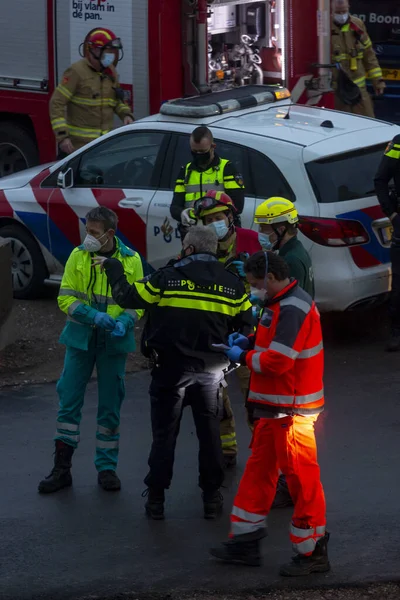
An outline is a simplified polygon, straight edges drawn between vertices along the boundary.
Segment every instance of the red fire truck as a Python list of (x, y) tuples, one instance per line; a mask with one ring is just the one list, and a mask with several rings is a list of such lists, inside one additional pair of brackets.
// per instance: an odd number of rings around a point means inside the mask
[[(137, 118), (157, 112), (162, 102), (174, 98), (206, 92), (208, 88), (208, 53), (216, 47), (224, 49), (240, 46), (242, 36), (246, 35), (256, 43), (264, 81), (282, 83), (291, 89), (295, 101), (317, 103), (323, 92), (329, 90), (329, 69), (325, 66), (329, 61), (329, 0), (123, 0), (16, 0), (7, 4), (7, 27), (3, 27), (0, 42), (0, 176), (37, 164), (55, 160), (56, 148), (48, 114), (49, 99), (63, 72), (71, 63), (79, 59), (79, 47), (88, 31), (97, 26), (110, 27), (124, 42), (124, 57), (118, 66), (122, 86)], [(329, 105), (325, 95), (324, 104)]]

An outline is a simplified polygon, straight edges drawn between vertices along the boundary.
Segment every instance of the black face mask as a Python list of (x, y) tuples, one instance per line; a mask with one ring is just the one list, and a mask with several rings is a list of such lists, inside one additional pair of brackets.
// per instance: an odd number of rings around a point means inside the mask
[(192, 151), (193, 162), (196, 167), (201, 168), (205, 168), (210, 163), (211, 159), (211, 150), (208, 151), (204, 153), (200, 153)]
[(194, 247), (190, 245), (186, 249), (182, 249), (181, 255), (181, 259), (182, 259), (186, 258), (195, 253), (195, 251)]

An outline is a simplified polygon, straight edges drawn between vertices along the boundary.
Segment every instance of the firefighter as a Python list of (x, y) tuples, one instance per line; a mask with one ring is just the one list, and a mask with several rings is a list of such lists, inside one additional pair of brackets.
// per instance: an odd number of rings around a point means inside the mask
[(313, 298), (315, 297), (314, 277), (311, 259), (307, 251), (297, 237), (299, 217), (294, 204), (286, 198), (272, 197), (258, 206), (255, 213), (254, 222), (259, 225), (259, 242), (264, 250), (273, 250), (284, 258), (289, 267), (291, 277), (295, 278), (301, 287)]
[(181, 259), (148, 277), (145, 282), (128, 284), (119, 260), (96, 260), (103, 263), (116, 304), (129, 308), (148, 308), (150, 317), (146, 338), (146, 346), (153, 354), (154, 365), (150, 390), (153, 441), (149, 459), (150, 470), (144, 481), (148, 488), (147, 515), (156, 520), (164, 518), (165, 489), (169, 488), (172, 478), (175, 447), (184, 405), (191, 404), (199, 444), (199, 485), (203, 492), (204, 518), (213, 519), (222, 508), (223, 499), (219, 489), (223, 481), (223, 461), (219, 427), (222, 414), (222, 399), (221, 390), (224, 380), (224, 371), (230, 364), (221, 348), (214, 346), (226, 343), (230, 333), (251, 325), (251, 306), (242, 281), (226, 270), (216, 257), (218, 240), (215, 232), (207, 228), (193, 227), (184, 239)]
[(235, 224), (240, 225), (240, 218), (244, 205), (244, 184), (242, 176), (236, 170), (233, 164), (228, 160), (219, 157), (215, 151), (216, 145), (211, 131), (206, 126), (200, 126), (193, 131), (190, 138), (190, 146), (192, 154), (192, 161), (182, 167), (177, 179), (170, 209), (172, 218), (179, 222), (179, 228), (182, 239), (187, 232), (189, 226), (195, 224), (195, 220), (189, 215), (195, 201), (211, 190), (224, 191), (229, 194), (236, 208)]
[[(294, 278), (302, 289), (306, 291), (313, 299), (315, 295), (313, 270), (310, 257), (303, 245), (297, 238), (298, 213), (293, 203), (285, 198), (274, 197), (267, 200), (257, 207), (255, 214), (255, 223), (259, 225), (259, 241), (264, 251), (273, 250), (283, 257), (289, 268), (290, 277)], [(282, 473), (278, 481), (276, 496), (272, 508), (282, 508), (293, 505), (285, 477)], [(248, 412), (249, 422), (253, 421), (250, 407)], [(257, 291), (253, 296), (257, 297)]]
[(120, 59), (122, 51), (122, 42), (112, 31), (102, 28), (96, 28), (89, 32), (83, 44), (83, 58), (69, 67), (64, 73), (61, 82), (55, 90), (50, 101), (50, 114), (51, 124), (55, 135), (59, 150), (58, 158), (62, 158), (111, 130), (115, 112), (125, 125), (133, 123), (133, 116), (129, 107), (124, 101), (123, 91), (119, 86), (118, 76), (115, 68)]
[[(217, 256), (227, 269), (237, 274), (245, 281), (244, 262), (248, 257), (261, 249), (256, 231), (235, 227), (234, 222), (234, 217), (236, 210), (231, 198), (225, 193), (212, 190), (203, 197), (195, 202), (193, 213), (193, 218), (201, 220), (202, 224), (215, 230), (218, 238), (218, 247)], [(221, 438), (225, 467), (235, 467), (237, 459), (237, 445), (234, 416), (226, 386), (223, 390), (223, 418), (221, 422)], [(248, 391), (250, 374), (246, 366), (240, 366), (236, 371), (241, 391), (246, 400)]]
[(283, 258), (272, 252), (259, 252), (250, 257), (245, 266), (248, 280), (264, 300), (264, 309), (255, 336), (246, 337), (237, 333), (230, 335), (227, 355), (232, 362), (247, 365), (251, 372), (248, 403), (254, 405), (257, 419), (251, 446), (252, 453), (248, 461), (232, 508), (230, 540), (220, 547), (211, 549), (211, 555), (228, 562), (257, 566), (261, 564), (260, 541), (266, 534), (266, 519), (274, 499), (279, 469), (285, 473), (292, 498), (295, 504), (290, 531), (290, 538), (296, 553), (291, 562), (281, 567), (280, 574), (286, 576), (296, 576), (329, 571), (330, 567), (327, 554), (326, 509), (324, 493), (320, 478), (314, 427), (318, 415), (324, 408), (323, 371), (324, 354), (319, 313), (313, 300), (297, 283), (289, 278), (289, 269)]
[(98, 472), (98, 484), (107, 491), (120, 490), (121, 484), (116, 472), (118, 458), (120, 410), (125, 395), (124, 380), (127, 353), (135, 350), (134, 324), (141, 317), (141, 311), (124, 310), (113, 301), (106, 277), (100, 270), (92, 268), (92, 258), (96, 255), (118, 258), (128, 280), (132, 282), (144, 276), (140, 256), (125, 246), (115, 235), (118, 219), (113, 211), (105, 207), (92, 208), (86, 216), (86, 237), (82, 245), (73, 250), (66, 264), (58, 298), (59, 308), (67, 314), (67, 323), (61, 335), (60, 342), (66, 345), (64, 369), (57, 386), (60, 403), (56, 426), (54, 467), (49, 476), (39, 483), (39, 493), (51, 493), (72, 485), (71, 468), (71, 458), (79, 443), (81, 414), (86, 387), (96, 366), (98, 381), (98, 399), (95, 465)]
[[(376, 193), (383, 211), (390, 220), (393, 228), (392, 238), (390, 251), (392, 266), (392, 288), (389, 303), (389, 312), (392, 327), (391, 338), (387, 347), (387, 351), (400, 351), (400, 209), (399, 205), (400, 195), (400, 135), (397, 135), (387, 147), (378, 169), (375, 179), (375, 187)], [(388, 183), (393, 179), (395, 189), (391, 190)]]
[[(382, 72), (370, 39), (363, 21), (349, 14), (349, 0), (332, 0), (332, 31), (331, 35), (332, 61), (337, 67), (333, 69), (333, 84), (335, 91), (335, 109), (369, 117), (374, 117), (374, 110), (372, 100), (366, 88), (367, 79), (371, 80), (376, 95), (384, 94), (385, 84), (382, 77)], [(359, 88), (354, 95), (349, 91), (344, 80), (343, 74), (349, 78)], [(339, 72), (340, 68), (343, 72), (342, 76)]]

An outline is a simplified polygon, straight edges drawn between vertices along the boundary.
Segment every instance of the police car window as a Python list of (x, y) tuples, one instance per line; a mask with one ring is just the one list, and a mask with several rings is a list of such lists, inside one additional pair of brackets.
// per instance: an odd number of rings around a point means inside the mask
[(254, 193), (256, 197), (266, 198), (275, 196), (287, 198), (293, 202), (296, 200), (295, 194), (286, 180), (279, 168), (268, 158), (259, 152), (250, 150), (249, 157), (251, 172), (251, 181), (254, 188)]
[(331, 203), (359, 199), (375, 195), (374, 184), (374, 177), (376, 173), (386, 145), (378, 145), (360, 150), (316, 161), (306, 164), (306, 168), (316, 196), (319, 203)]
[(123, 134), (111, 138), (90, 149), (81, 156), (74, 187), (150, 188), (154, 186), (153, 175), (158, 155), (164, 138), (164, 134), (153, 132), (138, 132), (134, 133)]
[[(239, 174), (243, 175), (246, 189), (246, 195), (253, 195), (249, 173), (247, 153), (247, 149), (238, 145), (215, 139), (216, 146), (216, 151), (221, 158), (227, 159), (233, 162)], [(190, 143), (189, 145), (190, 135), (179, 135), (177, 138), (177, 143), (171, 170), (169, 184), (169, 189), (174, 189), (175, 185), (175, 181), (179, 173), (181, 167), (191, 161)]]

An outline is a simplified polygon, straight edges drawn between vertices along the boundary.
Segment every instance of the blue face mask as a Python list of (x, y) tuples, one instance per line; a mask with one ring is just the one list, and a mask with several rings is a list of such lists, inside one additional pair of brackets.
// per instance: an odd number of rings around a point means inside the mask
[(224, 221), (217, 221), (208, 225), (208, 227), (213, 228), (215, 231), (219, 240), (221, 240), (227, 236), (229, 229), (225, 223)]
[(113, 53), (104, 53), (101, 58), (101, 63), (104, 68), (111, 66), (112, 65), (115, 59), (115, 57)]
[(271, 249), (273, 245), (271, 241), (270, 240), (270, 234), (263, 233), (259, 232), (258, 235), (258, 240), (263, 250), (266, 251)]

